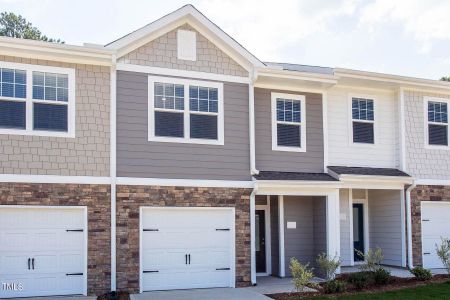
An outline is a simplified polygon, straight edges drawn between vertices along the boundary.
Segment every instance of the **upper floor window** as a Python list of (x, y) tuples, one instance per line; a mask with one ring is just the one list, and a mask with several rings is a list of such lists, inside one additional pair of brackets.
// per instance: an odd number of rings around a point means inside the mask
[(16, 63), (0, 62), (0, 134), (38, 135), (45, 136), (75, 137), (75, 71), (72, 69), (35, 65), (21, 64)]
[(448, 146), (448, 101), (441, 101), (444, 99), (431, 99), (426, 101), (427, 115), (427, 127), (428, 145), (435, 146)]
[(223, 106), (223, 85), (220, 83), (197, 81), (159, 77), (149, 77), (149, 141), (213, 144), (223, 145), (224, 141)]
[(373, 99), (369, 99), (352, 97), (351, 102), (352, 126), (352, 139), (353, 143), (371, 144), (375, 144), (375, 135), (374, 128), (375, 124), (374, 101)]
[(302, 152), (306, 151), (306, 140), (305, 97), (301, 95), (272, 93), (272, 150), (287, 151)]

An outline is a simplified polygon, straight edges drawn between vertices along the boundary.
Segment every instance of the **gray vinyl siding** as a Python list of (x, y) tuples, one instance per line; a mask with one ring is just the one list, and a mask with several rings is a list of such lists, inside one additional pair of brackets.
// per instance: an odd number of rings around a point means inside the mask
[[(322, 197), (313, 197), (313, 202), (314, 224), (314, 255), (318, 255), (320, 253), (326, 253), (327, 251), (326, 225), (326, 198)], [(316, 257), (314, 257), (314, 263)]]
[[(255, 91), (255, 124), (256, 168), (260, 170), (267, 171), (316, 172), (323, 172), (324, 157), (323, 148), (323, 129), (322, 96), (319, 94), (303, 93), (256, 88)], [(306, 99), (306, 152), (298, 152), (272, 151), (271, 111), (271, 92), (276, 92), (305, 95)]]
[(272, 271), (272, 275), (278, 276), (280, 275), (279, 264), (279, 227), (278, 204), (278, 196), (271, 196), (270, 205), (270, 211), (271, 233), (271, 257)]
[(340, 258), (343, 266), (351, 265), (351, 255), (353, 254), (352, 247), (350, 247), (350, 222), (349, 199), (349, 189), (341, 189), (340, 192), (340, 252)]
[(248, 85), (233, 83), (224, 83), (224, 145), (210, 145), (152, 142), (148, 142), (148, 74), (131, 72), (119, 71), (117, 75), (117, 176), (122, 177), (183, 179), (245, 180), (250, 180), (249, 151), (248, 92)]
[[(289, 265), (290, 265), (290, 259), (294, 257), (302, 263), (305, 264), (313, 261), (314, 245), (313, 201), (311, 197), (284, 196), (284, 214), (285, 212), (284, 220), (285, 242), (285, 272), (286, 276), (291, 276)], [(296, 222), (296, 229), (288, 229), (286, 226), (287, 222)]]
[(402, 266), (402, 229), (401, 204), (400, 191), (396, 190), (369, 190), (368, 196), (369, 210), (369, 242), (370, 248), (380, 247), (382, 249), (384, 258), (383, 264), (397, 266)]

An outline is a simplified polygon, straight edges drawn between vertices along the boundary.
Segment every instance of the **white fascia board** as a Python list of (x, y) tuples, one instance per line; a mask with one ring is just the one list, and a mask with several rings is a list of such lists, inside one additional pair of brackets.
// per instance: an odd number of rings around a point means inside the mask
[(449, 185), (450, 187), (450, 180), (442, 179), (417, 179), (413, 182), (417, 185)]
[(113, 52), (111, 50), (94, 48), (82, 46), (77, 46), (29, 40), (14, 38), (0, 37), (0, 55), (25, 57), (28, 58), (75, 63), (89, 64), (109, 66), (111, 65), (112, 57)]
[(408, 86), (413, 86), (429, 88), (435, 88), (447, 90), (450, 90), (450, 83), (442, 81), (426, 79), (395, 75), (363, 71), (354, 70), (341, 68), (334, 68), (334, 74), (340, 78), (361, 79), (376, 81), (380, 82), (395, 83), (401, 85)]
[(70, 176), (48, 175), (30, 175), (8, 174), (0, 174), (0, 182), (21, 183), (50, 183), (73, 184), (110, 184), (111, 182), (110, 177), (105, 177), (83, 176)]
[(216, 180), (187, 179), (173, 179), (151, 178), (145, 178), (123, 177), (117, 177), (116, 182), (117, 185), (136, 185), (159, 186), (178, 186), (201, 187), (214, 187), (245, 188), (254, 188), (254, 181), (238, 181)]
[(384, 182), (389, 183), (396, 183), (411, 184), (413, 180), (413, 178), (412, 177), (402, 176), (384, 176), (362, 175), (355, 175), (341, 174), (343, 175), (339, 175), (339, 180), (342, 182), (361, 182), (382, 183)]
[(332, 75), (314, 73), (306, 72), (301, 72), (285, 70), (281, 70), (277, 68), (267, 67), (260, 67), (256, 69), (256, 73), (258, 77), (260, 76), (287, 79), (301, 80), (308, 81), (315, 81), (323, 83), (333, 84), (337, 84), (337, 82), (339, 77)]

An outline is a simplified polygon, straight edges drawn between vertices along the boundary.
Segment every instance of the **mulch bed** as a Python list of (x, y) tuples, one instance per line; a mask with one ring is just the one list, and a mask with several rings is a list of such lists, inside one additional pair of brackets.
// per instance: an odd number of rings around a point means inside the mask
[[(267, 296), (273, 299), (280, 300), (293, 300), (301, 298), (313, 297), (322, 296), (331, 296), (351, 295), (363, 293), (376, 293), (383, 292), (405, 288), (409, 288), (421, 286), (426, 285), (430, 283), (441, 283), (446, 282), (450, 280), (450, 275), (435, 275), (431, 280), (427, 281), (420, 281), (415, 278), (403, 278), (392, 276), (391, 275), (390, 282), (386, 285), (379, 286), (379, 285), (372, 284), (362, 290), (358, 290), (354, 288), (351, 284), (347, 284), (347, 288), (346, 292), (337, 294), (325, 294), (321, 289), (320, 284), (317, 292), (303, 292), (299, 293), (295, 292), (289, 293), (269, 294)], [(337, 276), (336, 280), (343, 281), (347, 281), (349, 274), (344, 274)]]
[[(124, 291), (119, 291), (118, 294), (117, 300), (130, 300), (129, 293)], [(97, 300), (109, 300), (112, 299), (107, 296), (109, 296), (109, 292), (108, 294), (104, 294), (97, 297)]]

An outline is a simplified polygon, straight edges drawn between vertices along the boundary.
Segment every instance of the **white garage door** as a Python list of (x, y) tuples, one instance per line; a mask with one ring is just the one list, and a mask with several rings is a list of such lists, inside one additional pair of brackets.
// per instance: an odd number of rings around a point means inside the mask
[(141, 291), (220, 287), (234, 287), (234, 210), (216, 208), (208, 209), (186, 208), (142, 208), (141, 213)]
[(436, 253), (436, 245), (441, 245), (441, 237), (446, 238), (450, 238), (450, 202), (443, 202), (439, 203), (433, 202), (422, 202), (422, 242), (423, 264), (425, 268), (444, 268)]
[(86, 263), (85, 258), (87, 246), (86, 236), (85, 208), (32, 208), (0, 207), (0, 298), (16, 297), (79, 294), (86, 294)]

